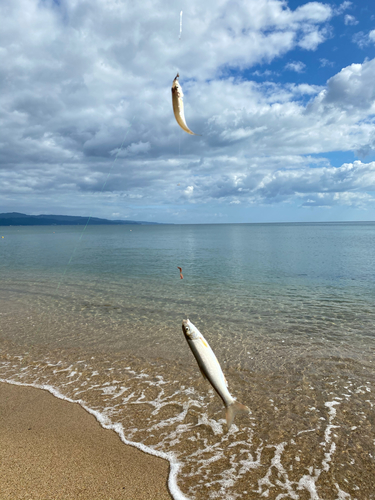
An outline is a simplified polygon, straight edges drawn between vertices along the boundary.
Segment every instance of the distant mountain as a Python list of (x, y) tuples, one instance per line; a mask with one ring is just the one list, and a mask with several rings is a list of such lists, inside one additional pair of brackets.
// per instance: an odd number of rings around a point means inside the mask
[(70, 216), (60, 215), (28, 215), (15, 212), (10, 213), (4, 213), (0, 214), (0, 226), (10, 226), (53, 225), (86, 225), (88, 221), (90, 225), (124, 225), (128, 224), (145, 225), (155, 225), (160, 223), (141, 221), (119, 220), (110, 220), (93, 217)]

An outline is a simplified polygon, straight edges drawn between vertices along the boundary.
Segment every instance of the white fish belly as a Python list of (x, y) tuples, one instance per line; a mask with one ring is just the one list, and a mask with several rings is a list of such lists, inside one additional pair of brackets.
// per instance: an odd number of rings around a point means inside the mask
[(193, 340), (189, 339), (188, 343), (197, 361), (199, 366), (215, 390), (221, 398), (227, 407), (235, 401), (229, 392), (226, 383), (225, 378), (219, 363), (214, 353), (208, 344), (203, 338)]

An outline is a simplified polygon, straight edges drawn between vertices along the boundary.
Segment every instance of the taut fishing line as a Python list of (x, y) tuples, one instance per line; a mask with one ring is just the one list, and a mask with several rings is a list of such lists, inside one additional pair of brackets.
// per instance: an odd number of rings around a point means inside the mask
[[(179, 163), (181, 166), (181, 143), (182, 129), (179, 129), (178, 133), (179, 145)], [(182, 30), (182, 20), (183, 12), (181, 9), (180, 14), (179, 33), (179, 39), (181, 42)], [(177, 266), (180, 272), (180, 279), (183, 279), (182, 270), (182, 268)], [(189, 298), (189, 294), (187, 293), (186, 286), (184, 288), (185, 298), (187, 294)], [(177, 74), (179, 74), (179, 69), (177, 69)], [(188, 316), (188, 313), (185, 314)]]
[[(181, 9), (180, 14), (180, 18), (179, 35), (179, 40), (181, 40), (182, 32), (182, 20), (183, 12)], [(181, 129), (179, 132), (179, 160), (181, 155), (180, 151), (181, 135)]]
[[(77, 243), (65, 268), (57, 287), (56, 290), (58, 290), (64, 278), (68, 268), (72, 260), (80, 242), (87, 227), (92, 216), (91, 213), (81, 233)], [(105, 187), (112, 170), (122, 149), (123, 145), (132, 125), (135, 115), (134, 115), (126, 132), (120, 147), (117, 152), (115, 159), (112, 163), (106, 178), (101, 189), (100, 194), (102, 193)]]
[(181, 41), (182, 29), (182, 21), (183, 11), (181, 11), (180, 14), (180, 27), (179, 38)]

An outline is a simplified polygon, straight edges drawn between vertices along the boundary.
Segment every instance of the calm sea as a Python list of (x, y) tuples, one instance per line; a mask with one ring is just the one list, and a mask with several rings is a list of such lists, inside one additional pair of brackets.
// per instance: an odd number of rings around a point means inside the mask
[[(77, 401), (97, 416), (103, 426), (114, 428), (123, 440), (171, 461), (170, 490), (175, 499), (254, 499), (375, 500), (375, 223), (326, 223), (322, 224), (282, 224), (106, 226), (1, 227), (0, 245), (0, 379), (45, 388), (65, 399)], [(207, 339), (219, 359), (233, 395), (252, 410), (250, 416), (240, 416), (227, 433), (222, 402), (202, 376), (184, 338), (180, 323), (188, 317)], [(181, 266), (184, 277), (181, 281), (177, 266)]]

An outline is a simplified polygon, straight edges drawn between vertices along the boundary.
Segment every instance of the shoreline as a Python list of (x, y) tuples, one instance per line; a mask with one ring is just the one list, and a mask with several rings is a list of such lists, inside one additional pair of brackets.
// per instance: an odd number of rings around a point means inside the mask
[(167, 485), (170, 465), (166, 460), (150, 455), (122, 442), (116, 432), (103, 428), (95, 418), (79, 405), (57, 398), (47, 391), (32, 387), (0, 382), (0, 479), (2, 500), (36, 499), (41, 500), (54, 499), (111, 500), (123, 499), (130, 500), (172, 500)]

